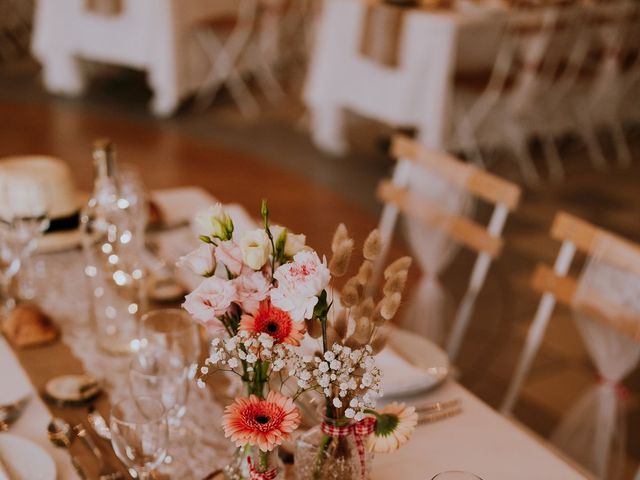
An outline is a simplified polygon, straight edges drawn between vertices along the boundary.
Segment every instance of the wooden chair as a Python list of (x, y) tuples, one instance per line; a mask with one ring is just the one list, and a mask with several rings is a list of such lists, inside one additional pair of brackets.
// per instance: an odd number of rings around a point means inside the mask
[[(532, 287), (542, 294), (533, 322), (529, 329), (525, 345), (514, 375), (501, 408), (502, 413), (510, 414), (525, 378), (542, 341), (548, 323), (557, 300), (573, 308), (583, 309), (581, 311), (640, 342), (640, 318), (629, 316), (613, 316), (608, 313), (615, 310), (608, 307), (605, 299), (598, 297), (598, 292), (590, 293), (589, 307), (573, 305), (578, 283), (568, 273), (576, 252), (580, 251), (589, 257), (594, 255), (594, 250), (601, 240), (605, 239), (615, 246), (620, 246), (620, 250), (613, 248), (606, 250), (602, 259), (608, 263), (640, 275), (640, 246), (588, 223), (566, 212), (559, 212), (554, 220), (551, 230), (551, 237), (563, 243), (552, 268), (543, 264), (538, 265), (532, 277)], [(624, 255), (619, 251), (624, 249)]]
[[(478, 253), (467, 290), (458, 309), (447, 347), (450, 356), (453, 360), (458, 352), (470, 319), (477, 296), (483, 285), (492, 260), (499, 256), (503, 247), (502, 230), (509, 212), (517, 207), (521, 193), (520, 187), (469, 164), (464, 163), (446, 153), (429, 149), (404, 136), (395, 136), (392, 143), (392, 154), (398, 162), (391, 180), (383, 180), (379, 185), (378, 196), (385, 204), (379, 226), (385, 250), (380, 255), (374, 278), (379, 278), (382, 265), (391, 241), (398, 216), (400, 212), (417, 221), (436, 228), (443, 228), (452, 240)], [(452, 214), (407, 189), (411, 174), (414, 168), (425, 169), (474, 196), (495, 205), (490, 221), (486, 227), (469, 218)]]

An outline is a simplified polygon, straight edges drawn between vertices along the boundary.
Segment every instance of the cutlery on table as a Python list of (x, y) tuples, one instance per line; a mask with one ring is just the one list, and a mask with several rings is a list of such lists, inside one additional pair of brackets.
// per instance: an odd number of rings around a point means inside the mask
[(21, 416), (30, 400), (31, 395), (27, 394), (13, 403), (0, 406), (0, 432), (7, 431), (16, 420)]
[(452, 417), (462, 413), (461, 403), (459, 399), (453, 399), (453, 400), (433, 402), (434, 403), (416, 405), (415, 408), (418, 415), (418, 424), (432, 423)]
[(107, 441), (111, 442), (111, 434), (110, 429), (106, 421), (102, 415), (93, 407), (93, 406), (89, 407), (87, 419), (94, 432), (101, 438)]
[[(49, 423), (48, 430), (49, 440), (57, 446), (63, 447), (68, 449), (71, 445), (76, 437), (79, 437), (96, 458), (98, 462), (99, 474), (99, 480), (118, 480), (123, 478), (122, 474), (112, 470), (108, 467), (100, 450), (88, 434), (83, 424), (79, 424), (72, 427), (69, 423), (59, 418), (55, 418)], [(72, 457), (72, 462), (81, 476), (86, 477), (79, 467), (76, 460)]]

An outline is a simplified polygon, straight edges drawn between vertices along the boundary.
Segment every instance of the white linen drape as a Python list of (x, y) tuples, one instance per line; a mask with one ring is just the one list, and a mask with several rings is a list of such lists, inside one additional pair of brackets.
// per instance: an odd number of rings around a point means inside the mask
[[(454, 258), (460, 246), (448, 234), (446, 225), (429, 226), (415, 219), (407, 218), (404, 223), (407, 240), (422, 273), (421, 279), (409, 301), (403, 320), (403, 326), (441, 344), (443, 342), (447, 307), (447, 295), (439, 280), (439, 276)], [(460, 215), (470, 212), (473, 208), (473, 198), (465, 191), (428, 171), (414, 168), (411, 173), (408, 188), (417, 195), (439, 208), (451, 214)]]
[[(577, 311), (574, 314), (575, 321), (599, 375), (598, 382), (588, 389), (561, 422), (552, 436), (552, 441), (566, 452), (589, 468), (603, 480), (620, 480), (624, 468), (626, 441), (626, 413), (625, 402), (626, 392), (620, 383), (635, 367), (640, 360), (640, 343), (600, 321)], [(640, 314), (640, 275), (622, 268), (625, 257), (632, 259), (632, 255), (618, 244), (614, 245), (607, 241), (599, 239), (594, 256), (589, 259), (582, 272), (573, 304), (584, 311), (599, 307), (602, 312), (602, 302), (606, 303), (606, 314), (611, 318)], [(618, 260), (615, 266), (605, 261), (608, 252), (615, 248)]]

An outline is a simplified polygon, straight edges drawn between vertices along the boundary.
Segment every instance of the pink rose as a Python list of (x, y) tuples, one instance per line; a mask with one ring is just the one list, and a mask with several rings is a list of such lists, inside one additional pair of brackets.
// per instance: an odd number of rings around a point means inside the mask
[(220, 328), (222, 325), (217, 318), (228, 312), (237, 295), (235, 286), (233, 282), (216, 277), (211, 277), (206, 279), (192, 292), (185, 297), (185, 301), (182, 305), (194, 318), (208, 328)]
[(240, 248), (233, 240), (228, 240), (220, 243), (216, 249), (215, 254), (217, 261), (223, 263), (229, 271), (234, 275), (238, 275), (241, 273), (243, 265), (243, 256)]
[(264, 275), (260, 272), (255, 272), (251, 271), (240, 276), (233, 280), (236, 288), (237, 295), (236, 300), (241, 305), (242, 309), (245, 313), (253, 314), (258, 310), (260, 302), (266, 299), (269, 293), (270, 285)]
[(299, 321), (313, 317), (313, 310), (318, 301), (318, 296), (328, 284), (330, 279), (330, 272), (326, 265), (326, 259), (320, 260), (315, 251), (304, 250), (297, 253), (293, 258), (293, 262), (282, 265), (275, 271), (274, 276), (278, 283), (277, 287), (271, 291), (271, 300), (273, 305), (289, 313), (294, 320)]
[(179, 267), (187, 267), (194, 273), (201, 276), (211, 276), (214, 272), (216, 267), (216, 263), (214, 255), (214, 246), (207, 243), (203, 243), (195, 250), (184, 256), (180, 257), (176, 265)]

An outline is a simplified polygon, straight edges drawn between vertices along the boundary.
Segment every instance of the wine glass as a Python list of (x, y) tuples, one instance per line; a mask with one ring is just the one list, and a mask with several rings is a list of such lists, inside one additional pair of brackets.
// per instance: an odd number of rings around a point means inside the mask
[(188, 388), (188, 369), (183, 358), (170, 352), (159, 356), (150, 355), (142, 352), (131, 360), (129, 374), (129, 381), (131, 393), (135, 396), (148, 396), (160, 400), (166, 410), (169, 430), (169, 448), (162, 466), (158, 467), (159, 473), (167, 473), (171, 478), (188, 476), (189, 468), (187, 464), (179, 459), (183, 458), (185, 430), (181, 425), (183, 416), (186, 412), (186, 403)]
[(137, 396), (147, 396), (160, 399), (167, 413), (168, 421), (170, 426), (179, 425), (180, 419), (184, 414), (188, 386), (187, 381), (188, 370), (182, 357), (172, 354), (160, 356), (148, 355), (142, 353), (131, 360), (129, 372), (129, 383), (132, 395)]
[(128, 397), (120, 400), (112, 408), (110, 425), (112, 446), (117, 456), (127, 467), (135, 470), (139, 479), (144, 480), (149, 479), (152, 471), (161, 464), (166, 454), (168, 446), (168, 429), (166, 413), (160, 400), (144, 396), (139, 397)]
[(446, 471), (438, 474), (433, 477), (432, 476), (432, 480), (481, 480), (483, 479), (473, 473), (462, 471)]
[(50, 223), (48, 215), (49, 199), (47, 183), (30, 177), (16, 175), (9, 178), (0, 178), (0, 282), (6, 299), (5, 308), (10, 310), (16, 304), (11, 288), (12, 279), (20, 270), (23, 265), (29, 268), (29, 261), (38, 244), (39, 239), (47, 229)]
[(189, 380), (195, 378), (201, 348), (198, 326), (184, 310), (173, 308), (153, 310), (143, 315), (141, 320), (140, 347), (141, 351), (146, 351), (155, 356), (162, 355), (168, 352), (183, 358), (188, 369)]

